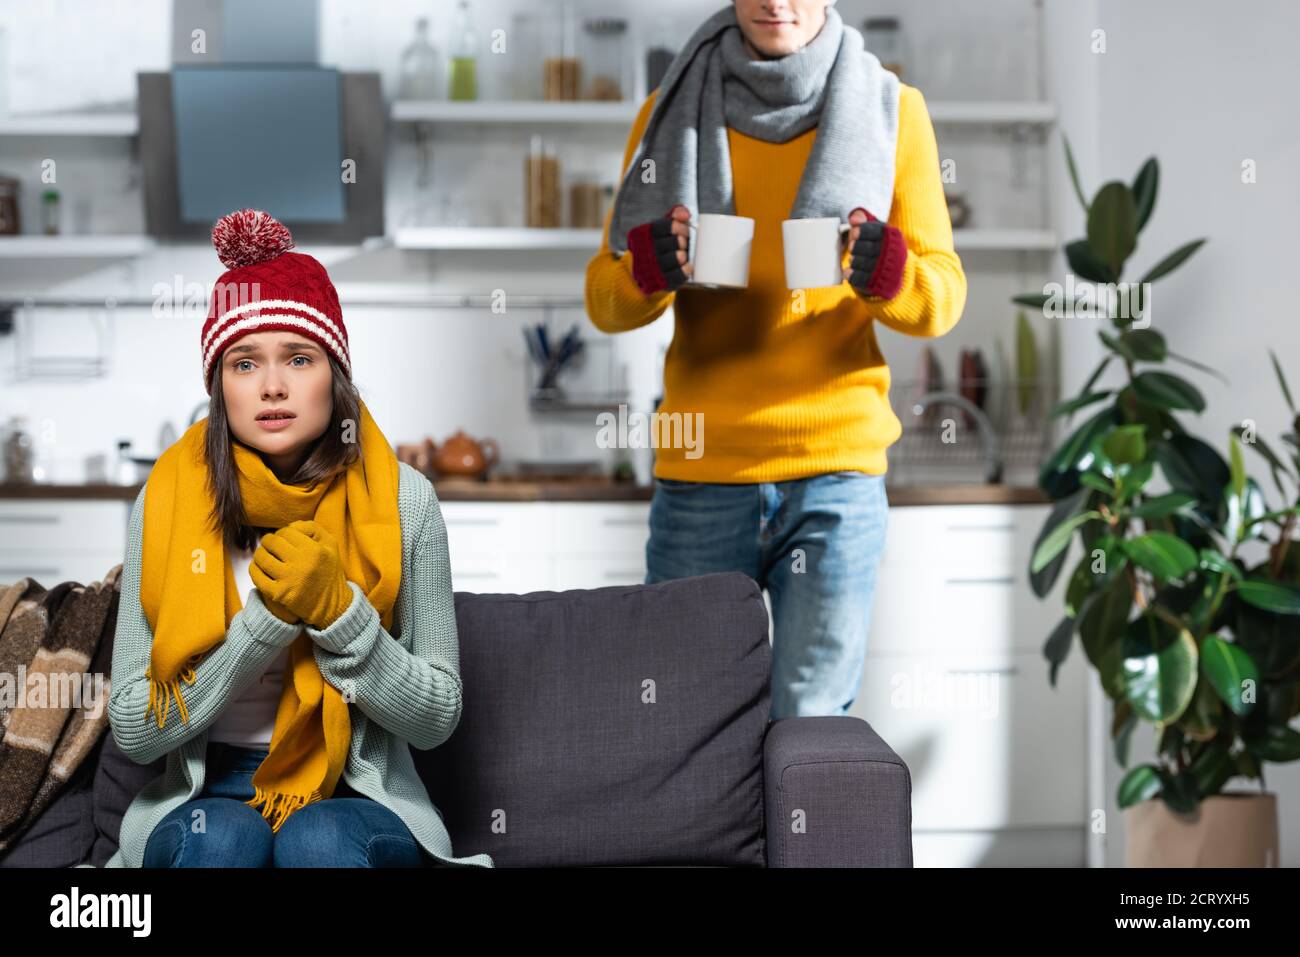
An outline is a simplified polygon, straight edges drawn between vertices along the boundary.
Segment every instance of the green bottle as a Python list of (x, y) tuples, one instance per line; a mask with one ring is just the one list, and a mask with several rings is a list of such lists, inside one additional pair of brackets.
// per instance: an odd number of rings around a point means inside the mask
[(454, 26), (454, 34), (449, 61), (449, 71), (448, 98), (454, 101), (472, 101), (477, 99), (476, 60), (478, 43), (469, 9), (468, 0), (459, 0)]

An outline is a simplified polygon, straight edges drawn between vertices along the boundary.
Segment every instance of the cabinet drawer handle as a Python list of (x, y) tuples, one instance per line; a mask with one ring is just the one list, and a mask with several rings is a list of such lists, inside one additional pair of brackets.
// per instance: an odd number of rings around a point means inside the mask
[(0, 523), (9, 524), (60, 524), (60, 516), (56, 514), (48, 515), (19, 515), (12, 514), (8, 515), (0, 515)]
[(619, 518), (607, 517), (602, 520), (602, 524), (609, 526), (617, 526), (640, 527), (645, 526), (647, 519), (643, 517), (637, 518)]
[(603, 576), (606, 579), (620, 579), (631, 578), (640, 580), (644, 578), (644, 571), (626, 570), (628, 571), (606, 571)]
[(56, 567), (27, 567), (9, 566), (11, 567), (0, 566), (0, 575), (8, 575), (12, 574), (20, 577), (33, 577), (39, 575), (49, 575), (51, 576), (60, 574), (60, 569)]
[(990, 576), (988, 577), (980, 577), (958, 578), (950, 577), (945, 579), (946, 584), (1015, 584), (1016, 580), (1014, 576)]
[(1003, 668), (973, 669), (948, 669), (943, 673), (952, 675), (967, 674), (975, 674), (979, 675), (988, 674), (1006, 674), (1013, 675), (1018, 673), (1018, 666), (1010, 666)]
[(1016, 527), (1012, 524), (996, 524), (982, 525), (971, 524), (967, 525), (947, 525), (948, 531), (1014, 531)]

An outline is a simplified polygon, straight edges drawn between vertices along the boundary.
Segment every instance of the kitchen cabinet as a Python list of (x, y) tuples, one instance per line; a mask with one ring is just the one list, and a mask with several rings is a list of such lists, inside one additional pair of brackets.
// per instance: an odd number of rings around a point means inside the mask
[(121, 501), (81, 501), (29, 499), (0, 502), (0, 583), (10, 584), (24, 577), (32, 577), (47, 589), (68, 579), (84, 583), (101, 580), (110, 569), (123, 561), (129, 511)]
[(1027, 569), (1036, 536), (1049, 511), (1048, 505), (959, 505), (891, 509), (880, 567), (860, 691), (850, 712), (865, 719), (906, 760), (912, 776), (914, 859), (919, 867), (1083, 865), (1086, 834), (1086, 665), (1077, 646), (1050, 685), (1041, 647), (1063, 612), (1064, 574), (1045, 599), (1039, 600), (1029, 587)]
[(648, 527), (649, 502), (599, 502), (441, 502), (440, 506), (447, 530), (454, 589), (466, 591), (521, 593), (539, 590), (559, 590), (643, 583), (645, 574), (644, 550)]

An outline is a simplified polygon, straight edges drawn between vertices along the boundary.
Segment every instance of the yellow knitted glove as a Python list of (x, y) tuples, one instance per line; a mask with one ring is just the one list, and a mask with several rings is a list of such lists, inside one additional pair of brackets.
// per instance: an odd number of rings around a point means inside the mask
[(321, 629), (327, 628), (350, 607), (354, 597), (344, 573), (337, 543), (334, 538), (314, 521), (300, 520), (262, 538), (249, 567), (250, 578), (263, 594), (296, 614), (308, 625)]
[(266, 593), (262, 593), (262, 602), (269, 611), (278, 618), (287, 623), (293, 624), (297, 623), (302, 619), (295, 613), (270, 597)]

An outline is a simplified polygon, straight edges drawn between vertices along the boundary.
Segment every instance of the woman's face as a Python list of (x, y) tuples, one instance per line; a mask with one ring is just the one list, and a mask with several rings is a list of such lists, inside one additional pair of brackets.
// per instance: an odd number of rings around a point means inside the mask
[(738, 23), (745, 38), (751, 47), (764, 57), (781, 57), (800, 50), (817, 36), (825, 22), (828, 0), (734, 0)]
[[(330, 362), (319, 345), (293, 332), (269, 331), (246, 335), (224, 351), (221, 359), (223, 396), (229, 427), (237, 440), (261, 453), (265, 461), (282, 481), (292, 476), (331, 421), (333, 406), (333, 375)], [(267, 418), (272, 409), (286, 413), (288, 418), (279, 420)]]

